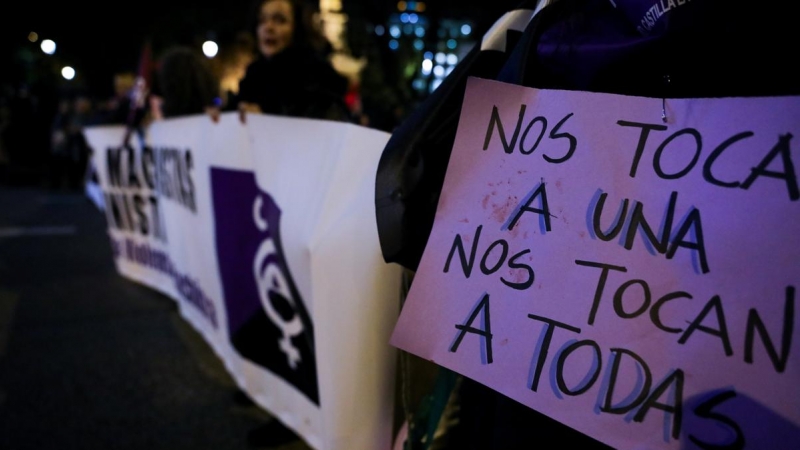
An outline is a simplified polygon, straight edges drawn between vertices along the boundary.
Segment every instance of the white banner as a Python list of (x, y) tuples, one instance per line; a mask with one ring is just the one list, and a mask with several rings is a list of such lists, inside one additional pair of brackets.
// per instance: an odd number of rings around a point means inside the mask
[(245, 127), (234, 113), (228, 113), (216, 125), (205, 115), (155, 122), (144, 136), (133, 136), (125, 146), (123, 126), (90, 127), (84, 132), (94, 152), (92, 161), (99, 185), (88, 189), (98, 206), (104, 206), (117, 267), (122, 275), (159, 290), (177, 301), (182, 316), (206, 338), (243, 391), (317, 449), (390, 449), (393, 415), (395, 352), (387, 343), (398, 313), (399, 266), (387, 265), (381, 257), (374, 215), (374, 183), (377, 164), (389, 134), (349, 124), (251, 114)]

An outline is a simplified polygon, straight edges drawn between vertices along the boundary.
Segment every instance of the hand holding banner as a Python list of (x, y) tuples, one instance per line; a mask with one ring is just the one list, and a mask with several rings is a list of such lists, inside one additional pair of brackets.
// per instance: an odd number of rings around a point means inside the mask
[(104, 205), (117, 269), (122, 275), (154, 288), (175, 299), (182, 316), (201, 333), (223, 361), (236, 382), (250, 397), (302, 437), (311, 446), (320, 450), (390, 449), (393, 419), (395, 350), (387, 344), (397, 314), (399, 267), (384, 263), (380, 254), (374, 208), (374, 173), (388, 134), (349, 124), (254, 114), (243, 127), (235, 113), (225, 113), (214, 126), (205, 115), (171, 119), (152, 124), (145, 139), (123, 144), (124, 127), (90, 127), (85, 133), (95, 151), (93, 158), (98, 184), (90, 190)]

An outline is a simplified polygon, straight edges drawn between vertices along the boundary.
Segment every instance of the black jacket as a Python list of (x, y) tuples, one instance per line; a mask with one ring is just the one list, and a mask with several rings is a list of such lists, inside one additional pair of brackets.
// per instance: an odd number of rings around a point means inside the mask
[(290, 47), (270, 58), (260, 57), (248, 66), (246, 73), (239, 86), (238, 101), (258, 104), (263, 113), (298, 117), (350, 121), (350, 113), (344, 102), (344, 98), (347, 88), (347, 79), (337, 73), (329, 63), (320, 57), (312, 50), (299, 47)]

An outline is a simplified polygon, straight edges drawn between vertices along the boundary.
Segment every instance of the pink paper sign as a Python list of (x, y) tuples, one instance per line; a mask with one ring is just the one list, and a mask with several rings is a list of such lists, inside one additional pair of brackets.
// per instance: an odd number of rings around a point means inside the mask
[(800, 97), (665, 100), (666, 122), (662, 120), (662, 99), (528, 88), (473, 78), (468, 84), (458, 131), (431, 235), (391, 342), (397, 347), (465, 375), (602, 442), (618, 448), (681, 448), (744, 443), (746, 448), (800, 448), (800, 339), (795, 331), (797, 287), (800, 283), (800, 201), (796, 165), (800, 158)]

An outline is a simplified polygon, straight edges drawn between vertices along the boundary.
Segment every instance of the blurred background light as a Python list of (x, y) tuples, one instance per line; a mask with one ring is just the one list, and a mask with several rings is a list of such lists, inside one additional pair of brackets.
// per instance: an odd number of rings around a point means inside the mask
[(38, 34), (35, 32), (30, 32), (28, 36), (28, 40), (31, 42), (36, 42), (38, 39)]
[(72, 80), (75, 76), (75, 71), (72, 67), (68, 66), (66, 66), (61, 69), (61, 74), (65, 80)]
[(428, 59), (424, 59), (422, 63), (422, 74), (424, 75), (428, 75), (430, 74), (432, 70), (433, 64), (432, 60)]
[(53, 41), (49, 39), (44, 39), (46, 40), (43, 40), (40, 46), (42, 51), (47, 54), (51, 55), (55, 53), (56, 49), (56, 43)]
[(205, 56), (209, 58), (212, 58), (217, 55), (218, 51), (218, 45), (213, 41), (209, 40), (202, 43), (202, 49)]

